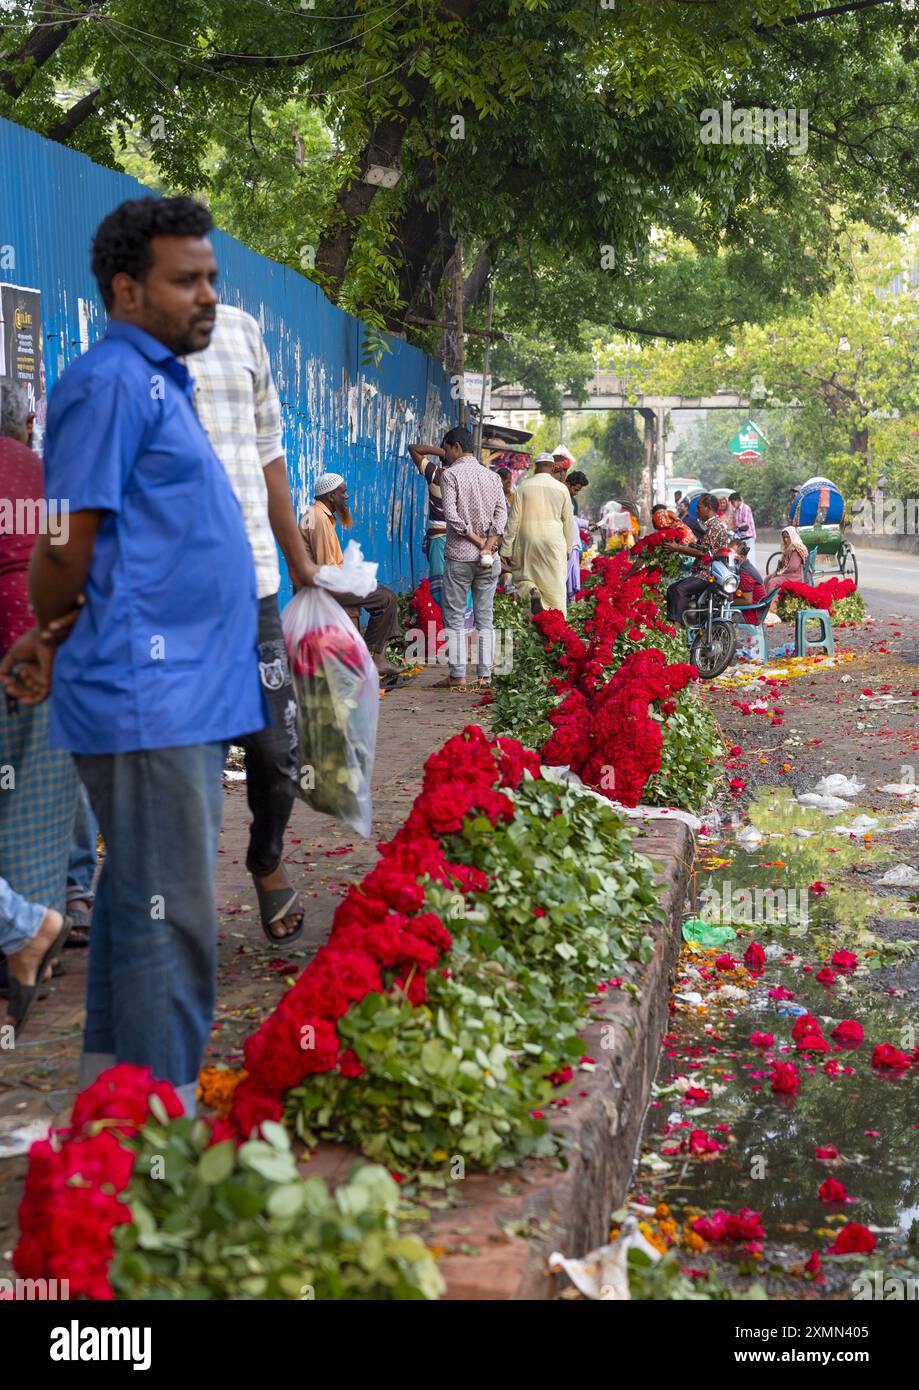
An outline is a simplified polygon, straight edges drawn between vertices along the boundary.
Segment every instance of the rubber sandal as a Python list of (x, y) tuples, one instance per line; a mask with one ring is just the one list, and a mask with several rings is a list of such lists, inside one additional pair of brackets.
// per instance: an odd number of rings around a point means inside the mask
[(69, 936), (71, 929), (70, 923), (66, 917), (53, 943), (48, 948), (40, 962), (36, 972), (36, 984), (29, 986), (24, 985), (13, 976), (9, 974), (8, 987), (8, 1002), (7, 1011), (16, 1035), (23, 1029), (33, 1005), (38, 997), (43, 984), (43, 978), (47, 969), (61, 952)]
[[(298, 939), (303, 933), (305, 914), (301, 907), (297, 890), (290, 886), (274, 889), (261, 889), (256, 881), (255, 886), (258, 900), (263, 933), (273, 946), (286, 947)], [(299, 921), (293, 932), (281, 937), (272, 933), (270, 928), (291, 914), (294, 908), (299, 909)]]
[(86, 948), (89, 944), (89, 934), (91, 923), (91, 912), (86, 909), (71, 911), (66, 911), (65, 916), (70, 921), (72, 929), (67, 944), (67, 949)]

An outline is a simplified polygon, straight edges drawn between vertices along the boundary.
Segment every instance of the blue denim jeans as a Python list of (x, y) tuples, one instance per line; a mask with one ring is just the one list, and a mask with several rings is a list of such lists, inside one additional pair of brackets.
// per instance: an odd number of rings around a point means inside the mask
[(26, 946), (36, 935), (46, 914), (46, 907), (29, 902), (13, 890), (5, 879), (0, 876), (0, 952), (6, 955), (16, 954)]
[(222, 807), (222, 772), (227, 747), (221, 742), (108, 755), (76, 755), (76, 762), (105, 841), (106, 853), (99, 881), (90, 939), (84, 1056), (149, 1067), (156, 1077), (186, 1087), (196, 1080), (211, 1027), (215, 1000), (217, 920), (214, 882)]
[(443, 614), (450, 676), (455, 679), (465, 678), (466, 669), (466, 648), (465, 627), (467, 594), (471, 588), (475, 628), (477, 632), (477, 675), (482, 678), (491, 676), (494, 647), (493, 616), (494, 597), (501, 571), (498, 563), (486, 569), (477, 561), (457, 561), (448, 558), (445, 563), (443, 586)]
[(90, 907), (94, 901), (93, 885), (96, 871), (98, 826), (85, 787), (81, 785), (78, 792), (77, 806), (67, 872), (66, 900), (68, 904), (75, 901), (84, 901)]

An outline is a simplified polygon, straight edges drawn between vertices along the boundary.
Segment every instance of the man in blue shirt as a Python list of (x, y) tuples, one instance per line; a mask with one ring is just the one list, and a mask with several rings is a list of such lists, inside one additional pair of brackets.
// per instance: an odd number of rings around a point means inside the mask
[(217, 922), (214, 886), (226, 741), (267, 723), (258, 670), (256, 575), (239, 503), (194, 409), (192, 379), (177, 358), (206, 348), (215, 322), (217, 265), (207, 235), (213, 224), (207, 209), (187, 198), (126, 202), (102, 221), (93, 240), (92, 265), (110, 320), (107, 335), (67, 370), (50, 398), (45, 448), (46, 491), (69, 503), (69, 534), (64, 545), (42, 535), (32, 564), (31, 595), (39, 630), (60, 619), (85, 595), (85, 605), (54, 661), (50, 741), (73, 752), (107, 846), (91, 932), (86, 1028), (80, 1082), (84, 1086), (115, 1061), (140, 1064), (176, 1085), (190, 1111), (214, 1008)]

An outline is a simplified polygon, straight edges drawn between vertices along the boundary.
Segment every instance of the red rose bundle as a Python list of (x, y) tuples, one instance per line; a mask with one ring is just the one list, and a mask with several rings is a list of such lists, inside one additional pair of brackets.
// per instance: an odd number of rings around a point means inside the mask
[(857, 585), (853, 580), (836, 577), (832, 577), (815, 586), (811, 586), (798, 581), (787, 580), (782, 583), (781, 590), (805, 600), (809, 607), (829, 611), (833, 603), (847, 597), (856, 591)]
[[(183, 1114), (183, 1106), (169, 1082), (154, 1081), (149, 1070), (121, 1064), (106, 1071), (76, 1099), (70, 1128), (53, 1131), (49, 1139), (32, 1144), (23, 1200), (19, 1208), (20, 1238), (13, 1255), (13, 1267), (22, 1278), (64, 1281), (69, 1288), (64, 1297), (109, 1300), (114, 1297), (108, 1273), (114, 1254), (113, 1231), (132, 1220), (131, 1207), (121, 1198), (133, 1175), (135, 1153), (122, 1142), (148, 1120), (160, 1118), (151, 1109), (152, 1097), (170, 1118)], [(94, 1134), (92, 1130), (99, 1122), (116, 1122)]]
[(429, 579), (425, 578), (418, 585), (409, 602), (409, 611), (415, 626), (424, 636), (426, 655), (430, 659), (445, 646), (444, 622), (441, 608), (432, 598)]
[(478, 869), (448, 862), (438, 837), (460, 829), (466, 816), (485, 816), (495, 824), (513, 817), (514, 805), (508, 794), (526, 774), (539, 775), (539, 758), (512, 739), (490, 740), (479, 726), (469, 726), (426, 760), (422, 789), (406, 821), (390, 842), (380, 845), (381, 858), (358, 885), (352, 885), (334, 915), (330, 937), (271, 1014), (243, 1044), (247, 1079), (235, 1090), (229, 1119), (238, 1138), (246, 1138), (254, 1125), (280, 1114), (284, 1093), (311, 1074), (335, 1071), (345, 1077), (359, 1077), (364, 1069), (356, 1053), (341, 1046), (337, 1021), (369, 994), (401, 989), (415, 1008), (426, 1000), (426, 972), (437, 968), (452, 944), (452, 936), (436, 912), (424, 911), (426, 877), (469, 894), (488, 890), (488, 877)]

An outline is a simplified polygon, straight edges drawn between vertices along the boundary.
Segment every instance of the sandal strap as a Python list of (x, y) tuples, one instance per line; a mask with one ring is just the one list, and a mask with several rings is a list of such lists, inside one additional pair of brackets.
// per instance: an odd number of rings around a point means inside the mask
[(276, 924), (290, 914), (292, 908), (297, 904), (299, 896), (297, 890), (290, 885), (276, 889), (259, 889), (256, 884), (256, 889), (263, 926), (270, 927)]

